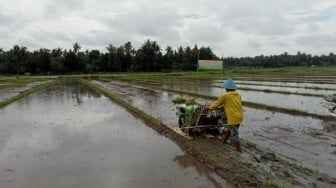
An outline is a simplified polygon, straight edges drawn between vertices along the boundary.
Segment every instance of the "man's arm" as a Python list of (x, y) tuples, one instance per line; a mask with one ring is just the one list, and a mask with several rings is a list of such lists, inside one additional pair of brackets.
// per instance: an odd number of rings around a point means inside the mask
[(209, 110), (210, 108), (211, 110), (216, 108), (225, 102), (225, 98), (224, 94), (221, 96), (209, 106)]

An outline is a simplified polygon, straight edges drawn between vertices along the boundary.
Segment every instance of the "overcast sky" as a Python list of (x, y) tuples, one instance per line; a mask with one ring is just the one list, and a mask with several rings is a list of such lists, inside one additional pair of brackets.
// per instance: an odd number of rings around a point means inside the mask
[(157, 0), (0, 0), (0, 48), (8, 50), (16, 44), (27, 47), (30, 51), (41, 48), (53, 49), (59, 47), (69, 49), (77, 41), (84, 49), (95, 49), (104, 50), (110, 44), (118, 46), (130, 41), (135, 48), (139, 48), (146, 39), (156, 40), (163, 50), (169, 45), (175, 48), (179, 46), (209, 46), (219, 56), (249, 56), (279, 54), (286, 52), (293, 54), (299, 51), (316, 55), (335, 53), (336, 45), (336, 0), (167, 0), (163, 1)]

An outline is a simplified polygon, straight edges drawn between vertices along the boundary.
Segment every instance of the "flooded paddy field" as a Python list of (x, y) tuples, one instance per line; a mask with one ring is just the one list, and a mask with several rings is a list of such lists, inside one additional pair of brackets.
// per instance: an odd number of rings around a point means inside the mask
[[(235, 82), (236, 82), (241, 90), (247, 87), (253, 89), (284, 92), (285, 91), (295, 93), (314, 94), (323, 95), (331, 93), (336, 92), (336, 78), (331, 78), (327, 80), (320, 81), (312, 80), (311, 82), (302, 80), (297, 80), (292, 78), (288, 78), (288, 80), (283, 81), (257, 80), (256, 78), (252, 79), (238, 77), (234, 77)], [(183, 79), (176, 77), (174, 78), (170, 78), (169, 80), (165, 79), (148, 80), (144, 79), (142, 81), (150, 82), (153, 84), (159, 82), (171, 83), (175, 83), (199, 85), (213, 86), (222, 87), (223, 79), (215, 79), (203, 78), (197, 77), (189, 79), (183, 78)]]
[(85, 85), (73, 84), (56, 85), (40, 91), (0, 109), (1, 124), (0, 129), (0, 187), (33, 187), (82, 187), (170, 187), (233, 187), (225, 181), (210, 171), (183, 151), (171, 141), (161, 136), (137, 119), (102, 95), (89, 89)]
[(4, 84), (0, 84), (0, 101), (3, 101), (12, 97), (26, 90), (30, 89), (34, 87), (45, 83), (49, 81), (38, 81), (29, 83), (23, 85), (15, 86)]
[(334, 75), (321, 75), (321, 73), (320, 73), (317, 75), (296, 76), (294, 74), (288, 75), (278, 75), (275, 73), (276, 76), (270, 77), (268, 76), (270, 75), (258, 76), (238, 76), (234, 78), (237, 78), (238, 80), (255, 81), (261, 81), (284, 82), (290, 82), (305, 83), (309, 84), (310, 83), (328, 83), (333, 84), (331, 83), (336, 83), (336, 76)]
[[(319, 83), (314, 83), (292, 82), (280, 82), (258, 81), (252, 81), (240, 80), (236, 80), (236, 83), (239, 84), (240, 89), (245, 89), (245, 88), (261, 90), (265, 90), (275, 92), (290, 92), (294, 94), (311, 94), (320, 95), (322, 96), (331, 93), (336, 92), (336, 84), (327, 84), (331, 82)], [(214, 87), (215, 86), (221, 86), (222, 82), (222, 81), (218, 80), (213, 82)]]
[[(304, 92), (308, 90), (304, 90), (306, 89), (311, 89), (327, 91), (332, 90), (336, 90), (336, 88), (335, 83), (331, 82), (315, 83), (309, 82), (289, 81), (285, 82), (273, 81), (259, 81), (241, 80), (237, 80), (237, 84), (247, 85), (258, 86), (256, 85), (262, 86), (279, 87), (283, 89), (288, 88), (293, 88), (302, 89), (297, 91)], [(216, 81), (213, 82), (215, 83), (222, 83), (221, 79)]]
[(280, 93), (282, 92), (286, 92), (299, 95), (318, 95), (322, 97), (324, 95), (331, 93), (336, 92), (336, 89), (328, 89), (330, 88), (322, 89), (323, 88), (315, 89), (306, 88), (292, 87), (288, 87), (284, 85), (282, 86), (261, 85), (254, 85), (250, 84), (238, 83), (240, 87), (239, 89), (242, 90), (260, 90), (276, 92)]
[[(300, 165), (309, 167), (320, 172), (335, 176), (336, 172), (336, 128), (334, 122), (326, 121), (305, 116), (298, 116), (251, 108), (244, 107), (245, 117), (243, 124), (240, 129), (240, 135), (242, 139), (247, 140), (262, 147), (296, 160)], [(177, 124), (176, 109), (172, 101), (176, 94), (151, 90), (145, 88), (118, 82), (94, 82), (121, 96), (133, 105), (143, 110), (147, 113), (159, 119), (164, 123), (170, 126)], [(210, 103), (211, 101), (204, 100), (205, 103)]]
[[(292, 109), (320, 115), (329, 115), (329, 108), (324, 101), (323, 97), (311, 96), (304, 96), (292, 94), (288, 94), (274, 93), (259, 91), (239, 90), (242, 96), (242, 100), (249, 102), (255, 102), (261, 104), (278, 107)], [(214, 96), (216, 97), (221, 95), (225, 91), (223, 88), (203, 85), (191, 85), (183, 83), (179, 84), (169, 83), (152, 82), (148, 82), (148, 84), (165, 89), (176, 90), (180, 91), (193, 93), (210, 96)], [(142, 82), (143, 84), (147, 84), (147, 82)]]

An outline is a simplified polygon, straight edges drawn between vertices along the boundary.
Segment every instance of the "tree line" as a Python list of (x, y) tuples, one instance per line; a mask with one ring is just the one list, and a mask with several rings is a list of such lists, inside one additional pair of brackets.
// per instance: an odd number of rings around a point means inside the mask
[(11, 49), (7, 51), (0, 49), (0, 73), (5, 74), (55, 74), (78, 73), (113, 72), (144, 72), (173, 71), (177, 70), (188, 71), (197, 70), (197, 59), (219, 59), (212, 51), (211, 47), (199, 47), (196, 45), (192, 48), (188, 46), (184, 48), (181, 46), (174, 50), (172, 46), (167, 46), (164, 51), (160, 47), (156, 41), (146, 40), (139, 49), (135, 49), (130, 41), (118, 47), (111, 44), (106, 47), (106, 52), (102, 52), (98, 50), (89, 50), (81, 51), (81, 47), (79, 43), (75, 43), (72, 49), (64, 49), (59, 48), (53, 49), (41, 49), (30, 52), (26, 47), (16, 45)]
[(17, 45), (7, 51), (0, 49), (0, 74), (55, 74), (78, 73), (115, 72), (144, 72), (189, 71), (196, 71), (198, 59), (215, 60), (223, 60), (224, 66), (231, 67), (272, 67), (295, 66), (309, 66), (314, 65), (319, 66), (332, 65), (336, 65), (336, 56), (332, 52), (328, 55), (314, 56), (299, 52), (295, 55), (291, 55), (286, 52), (279, 55), (248, 57), (240, 57), (242, 58), (232, 57), (220, 58), (215, 55), (210, 47), (199, 47), (196, 45), (193, 47), (178, 47), (175, 51), (172, 46), (167, 46), (163, 51), (157, 42), (148, 39), (143, 43), (139, 49), (135, 49), (130, 41), (118, 47), (111, 44), (106, 47), (106, 52), (102, 52), (98, 50), (81, 50), (80, 44), (76, 42), (71, 49), (63, 49), (59, 48), (53, 49), (41, 49), (30, 52), (26, 47)]
[(317, 56), (319, 55), (312, 56), (311, 54), (301, 53), (299, 50), (296, 55), (291, 55), (286, 52), (282, 54), (278, 55), (274, 55), (266, 56), (262, 55), (253, 57), (239, 57), (241, 58), (230, 57), (224, 58), (224, 65), (231, 67), (239, 67), (270, 68), (282, 67), (295, 66), (325, 66), (336, 65), (336, 55), (332, 53), (328, 55), (323, 55)]

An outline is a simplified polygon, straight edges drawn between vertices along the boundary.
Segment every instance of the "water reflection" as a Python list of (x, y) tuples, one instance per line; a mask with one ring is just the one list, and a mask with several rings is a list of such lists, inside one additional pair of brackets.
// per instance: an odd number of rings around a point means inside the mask
[(177, 156), (184, 155), (183, 151), (170, 141), (162, 137), (129, 114), (122, 108), (112, 103), (105, 97), (88, 89), (82, 85), (67, 84), (54, 86), (14, 103), (0, 110), (1, 125), (0, 130), (0, 187), (50, 187), (79, 187), (83, 188), (90, 187), (202, 187), (215, 187), (213, 180), (198, 171), (198, 167), (192, 166), (186, 169), (174, 161)]
[[(197, 165), (200, 163), (189, 155), (185, 154), (183, 155), (179, 155), (174, 158), (174, 161), (178, 162), (184, 169), (193, 168), (194, 166), (199, 167), (195, 169), (197, 169), (198, 173), (206, 175), (213, 183), (217, 187), (221, 187), (223, 186), (220, 186), (225, 184), (222, 179), (218, 178), (215, 174), (211, 173), (206, 169), (200, 165)], [(226, 187), (232, 187), (234, 186), (228, 185)]]

